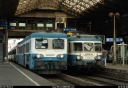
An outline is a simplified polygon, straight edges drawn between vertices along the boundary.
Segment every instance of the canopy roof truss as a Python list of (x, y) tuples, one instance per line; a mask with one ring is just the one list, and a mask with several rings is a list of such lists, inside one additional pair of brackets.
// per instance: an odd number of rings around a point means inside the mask
[(74, 15), (81, 15), (89, 9), (96, 6), (97, 3), (101, 3), (104, 1), (102, 0), (19, 0), (19, 2), (15, 15), (18, 15), (32, 10), (37, 9), (50, 9), (57, 10), (61, 10)]

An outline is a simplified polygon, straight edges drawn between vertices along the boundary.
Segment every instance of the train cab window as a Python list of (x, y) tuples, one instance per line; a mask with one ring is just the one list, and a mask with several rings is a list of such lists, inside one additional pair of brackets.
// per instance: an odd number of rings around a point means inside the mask
[(74, 51), (83, 51), (82, 48), (82, 43), (73, 43), (73, 47)]
[(64, 40), (62, 39), (54, 39), (53, 42), (53, 49), (64, 49)]
[(93, 43), (84, 43), (84, 51), (93, 51)]
[(96, 43), (94, 45), (95, 47), (95, 51), (101, 51), (102, 50), (102, 46), (101, 43)]
[(48, 40), (44, 39), (36, 39), (35, 41), (35, 45), (36, 49), (47, 49), (48, 47)]

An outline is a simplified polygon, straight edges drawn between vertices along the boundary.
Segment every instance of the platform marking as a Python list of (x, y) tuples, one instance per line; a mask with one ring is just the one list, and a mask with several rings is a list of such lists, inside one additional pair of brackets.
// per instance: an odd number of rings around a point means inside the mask
[(36, 82), (32, 79), (19, 69), (9, 62), (9, 63), (21, 73), (26, 77), (37, 86), (42, 86)]

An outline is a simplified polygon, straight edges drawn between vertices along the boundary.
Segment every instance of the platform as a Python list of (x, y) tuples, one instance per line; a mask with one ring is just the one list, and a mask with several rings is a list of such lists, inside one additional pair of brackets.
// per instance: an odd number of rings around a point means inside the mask
[(10, 62), (6, 63), (0, 63), (0, 87), (1, 85), (16, 86), (56, 86), (56, 85), (50, 82), (42, 77), (41, 77), (34, 73), (14, 63)]
[(113, 65), (112, 63), (108, 63), (105, 65), (107, 66), (101, 69), (101, 74), (103, 74), (112, 78), (119, 79), (125, 81), (127, 81), (128, 83), (128, 65), (124, 65), (120, 64)]
[(106, 68), (118, 69), (123, 70), (128, 70), (128, 65), (118, 64), (115, 65), (111, 63), (107, 63), (106, 66)]

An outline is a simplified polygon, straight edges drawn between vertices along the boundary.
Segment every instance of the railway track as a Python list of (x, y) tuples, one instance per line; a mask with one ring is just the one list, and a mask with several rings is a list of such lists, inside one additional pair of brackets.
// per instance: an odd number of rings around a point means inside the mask
[(128, 85), (128, 82), (123, 82), (115, 79), (105, 78), (107, 77), (103, 78), (105, 77), (93, 76), (79, 76), (78, 78), (85, 80), (87, 80), (98, 83), (104, 86), (115, 86), (124, 85)]
[(98, 83), (93, 82), (83, 79), (82, 79), (78, 77), (65, 74), (62, 73), (58, 75), (57, 76), (62, 79), (67, 80), (70, 82), (74, 83), (80, 86), (104, 86)]
[(44, 78), (57, 85), (58, 86), (115, 86), (124, 85), (128, 85), (128, 82), (123, 81), (115, 79), (110, 78), (102, 75), (103, 76), (99, 75), (85, 75), (87, 76), (83, 75), (74, 76), (70, 75), (61, 73), (61, 74), (56, 75), (52, 76), (54, 75), (50, 76), (41, 76)]
[(58, 86), (79, 86), (79, 85), (71, 82), (67, 80), (65, 80), (61, 78), (56, 75), (41, 75), (42, 77), (55, 84)]
[(41, 75), (41, 77), (42, 77), (53, 83), (58, 86), (73, 86), (71, 87), (76, 86), (104, 86), (95, 82), (87, 81), (89, 80), (84, 80), (80, 78), (73, 76), (61, 73), (62, 74), (54, 75)]
[[(128, 85), (128, 79), (127, 81), (125, 80), (120, 79), (111, 77), (109, 76), (99, 74), (95, 74), (96, 77), (98, 77), (106, 79), (113, 80), (113, 82), (111, 82), (111, 84), (116, 85)], [(109, 81), (108, 80), (108, 82), (109, 82)]]
[(65, 73), (59, 73), (61, 74), (53, 75), (39, 75), (42, 77), (48, 80), (58, 86), (112, 86), (119, 85), (117, 86), (122, 85), (128, 85), (128, 81), (124, 81), (119, 79), (115, 79), (110, 77), (105, 76), (105, 75), (98, 74), (96, 73), (97, 74), (92, 74), (86, 75), (88, 74), (84, 75), (86, 74), (82, 75), (83, 74), (75, 75), (75, 76), (72, 74), (67, 74), (69, 73), (63, 74)]
[(73, 76), (65, 74), (59, 74), (61, 75), (57, 75), (61, 78), (67, 80), (71, 82), (77, 83), (78, 84), (82, 86), (117, 86), (124, 85), (128, 85), (128, 81), (118, 80), (120, 79), (114, 79), (110, 77), (108, 77), (101, 75), (96, 74), (98, 75), (81, 75)]

